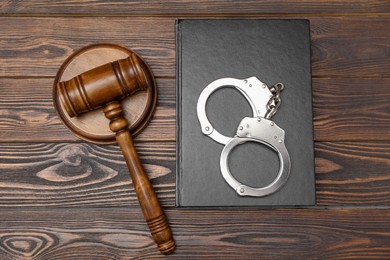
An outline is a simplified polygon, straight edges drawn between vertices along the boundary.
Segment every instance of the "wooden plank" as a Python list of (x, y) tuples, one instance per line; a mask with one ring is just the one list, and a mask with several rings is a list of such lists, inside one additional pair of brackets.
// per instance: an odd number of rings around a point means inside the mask
[(316, 192), (318, 205), (337, 205), (341, 206), (346, 205), (390, 205), (390, 142), (376, 142), (354, 143), (350, 142), (328, 143), (315, 143), (316, 179)]
[(373, 0), (369, 1), (361, 0), (348, 0), (340, 1), (336, 0), (324, 1), (320, 1), (296, 0), (292, 1), (272, 0), (257, 1), (255, 0), (246, 0), (240, 1), (240, 4), (233, 4), (229, 1), (225, 0), (217, 0), (211, 2), (207, 0), (191, 1), (186, 1), (170, 0), (166, 1), (150, 0), (146, 2), (141, 0), (125, 1), (98, 1), (94, 0), (77, 2), (73, 1), (50, 1), (46, 0), (36, 1), (21, 1), (12, 0), (8, 1), (4, 1), (1, 6), (0, 14), (105, 14), (139, 14), (143, 15), (190, 14), (230, 14), (285, 13), (359, 13), (363, 12), (378, 13), (383, 13), (390, 12), (390, 6), (388, 1), (382, 0)]
[[(42, 207), (84, 207), (89, 205), (98, 206), (115, 206), (124, 205), (128, 207), (139, 206), (124, 159), (117, 145), (100, 146), (81, 143), (33, 143), (29, 144), (17, 143), (0, 144), (0, 201), (0, 207), (23, 207), (27, 206)], [(157, 143), (135, 143), (146, 171), (150, 178), (163, 205), (173, 206), (175, 199), (175, 145), (171, 142), (161, 142)]]
[(390, 140), (390, 87), (390, 78), (384, 78), (360, 79), (359, 78), (337, 79), (321, 79), (315, 78), (312, 83), (313, 85), (313, 113), (315, 140), (320, 141), (363, 140)]
[[(174, 259), (195, 258), (263, 259), (340, 259), (371, 258), (384, 259), (390, 257), (390, 209), (333, 209), (233, 210), (167, 210), (167, 214), (177, 245), (177, 250), (170, 258)], [(152, 240), (139, 210), (86, 208), (77, 210), (28, 210), (0, 211), (2, 222), (0, 226), (1, 237), (0, 241), (1, 245), (0, 258), (5, 259), (25, 258), (60, 259), (125, 259), (162, 257)]]
[[(89, 206), (100, 207), (114, 206), (123, 207), (139, 207), (123, 157), (117, 145), (101, 146), (79, 143), (1, 143), (0, 148), (0, 208), (9, 207), (17, 208), (40, 207), (55, 207), (80, 208)], [(316, 157), (316, 178), (317, 204), (323, 206), (331, 206), (350, 205), (359, 206), (390, 205), (390, 142), (340, 142), (336, 143), (316, 143), (315, 149)], [(163, 206), (172, 208), (175, 204), (175, 142), (137, 142), (136, 146)]]
[(368, 75), (380, 77), (390, 77), (390, 71), (389, 47), (390, 33), (388, 29), (390, 25), (390, 16), (378, 17), (348, 17), (347, 16), (334, 18), (314, 17), (310, 17), (312, 48), (312, 72), (314, 76), (329, 76), (356, 75), (363, 77)]
[[(157, 77), (174, 77), (175, 73), (175, 18), (145, 18), (121, 17), (0, 17), (0, 77), (41, 77), (45, 76), (53, 77), (62, 63), (72, 52), (91, 43), (104, 42), (118, 43), (132, 48), (140, 54), (148, 63)], [(312, 60), (313, 76), (348, 76), (371, 77), (390, 76), (389, 68), (390, 64), (388, 45), (390, 37), (390, 16), (366, 16), (362, 15), (341, 17), (300, 16), (291, 18), (309, 18), (311, 23), (313, 59)], [(246, 18), (269, 18), (268, 16), (254, 15)], [(282, 16), (272, 16), (272, 18), (287, 18)], [(219, 18), (211, 16), (206, 18)]]
[(45, 18), (39, 17), (0, 17), (0, 76), (12, 77), (17, 76), (36, 76), (40, 77), (47, 76), (55, 76), (60, 66), (71, 53), (85, 46), (96, 43), (107, 42), (123, 45), (133, 50), (143, 57), (157, 76), (174, 76), (175, 37), (174, 28), (175, 19), (143, 18), (132, 18), (88, 17), (84, 18), (64, 17), (59, 18), (49, 17)]
[[(378, 78), (366, 79), (352, 78), (348, 79), (338, 78), (333, 79), (317, 78), (313, 80), (313, 102), (315, 141), (367, 140), (390, 140), (390, 114), (386, 112), (390, 106), (390, 91), (388, 87), (390, 83), (390, 78)], [(50, 141), (61, 142), (72, 142), (78, 140), (62, 123), (54, 111), (51, 94), (53, 79), (40, 78), (30, 79), (16, 79), (0, 78), (0, 138), (0, 142), (10, 142), (14, 141), (23, 142), (46, 142)], [(136, 140), (143, 141), (175, 141), (175, 118), (176, 114), (175, 105), (175, 79), (158, 79), (158, 107), (155, 115), (151, 123)]]

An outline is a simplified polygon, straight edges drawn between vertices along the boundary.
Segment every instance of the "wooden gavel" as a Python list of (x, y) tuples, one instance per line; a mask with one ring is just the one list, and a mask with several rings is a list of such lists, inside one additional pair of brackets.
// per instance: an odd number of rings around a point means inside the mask
[(154, 240), (156, 242), (161, 253), (166, 254), (171, 254), (175, 249), (175, 243), (168, 222), (148, 177), (145, 172), (137, 153), (130, 133), (128, 129), (129, 124), (127, 120), (123, 115), (123, 110), (119, 101), (139, 91), (146, 90), (154, 85), (154, 79), (148, 67), (143, 60), (134, 53), (127, 58), (106, 64), (85, 72), (67, 81), (64, 81), (57, 84), (57, 92), (60, 100), (69, 116), (74, 117), (80, 114), (97, 109), (102, 108), (106, 118), (110, 120), (109, 127), (115, 133), (115, 137), (123, 153), (141, 208)]

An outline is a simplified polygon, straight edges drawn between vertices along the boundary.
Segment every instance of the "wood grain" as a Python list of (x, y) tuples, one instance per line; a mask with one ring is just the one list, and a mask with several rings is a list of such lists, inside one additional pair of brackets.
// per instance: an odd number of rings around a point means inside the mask
[[(34, 143), (28, 144), (18, 143), (0, 144), (0, 188), (0, 207), (24, 207), (28, 206), (41, 207), (59, 207), (116, 206), (125, 205), (129, 207), (139, 207), (138, 203), (125, 161), (118, 145), (101, 146), (76, 143), (57, 144), (53, 143)], [(174, 206), (175, 196), (175, 147), (173, 143), (140, 143), (136, 145), (145, 169), (152, 183), (162, 205)]]
[(45, 18), (39, 17), (0, 17), (0, 76), (21, 76), (26, 77), (31, 76), (42, 77), (55, 75), (65, 59), (75, 51), (90, 44), (107, 42), (122, 45), (131, 49), (141, 56), (150, 66), (155, 75), (162, 76), (174, 75), (175, 38), (174, 31), (175, 19), (145, 18), (130, 18), (122, 17), (118, 18), (104, 17), (86, 18), (62, 17), (49, 17)]
[(250, 14), (265, 13), (269, 14), (278, 13), (349, 13), (361, 12), (380, 13), (385, 13), (390, 11), (390, 6), (387, 0), (372, 0), (368, 1), (362, 0), (348, 0), (340, 1), (336, 0), (324, 1), (320, 1), (296, 0), (292, 1), (272, 0), (259, 1), (253, 0), (244, 0), (238, 5), (226, 0), (217, 0), (211, 2), (207, 0), (191, 1), (168, 0), (163, 2), (156, 0), (150, 0), (146, 2), (141, 0), (125, 1), (98, 1), (94, 0), (84, 1), (50, 1), (46, 0), (34, 1), (30, 0), (21, 2), (15, 0), (3, 1), (0, 13), (5, 14), (103, 14), (134, 14), (149, 15), (174, 14), (178, 15), (189, 14), (196, 15), (207, 14)]
[[(390, 211), (385, 209), (322, 209), (244, 210), (201, 210), (168, 210), (167, 214), (178, 245), (177, 250), (170, 258), (176, 259), (193, 258), (207, 259), (214, 258), (245, 259), (342, 259), (371, 258), (385, 259), (390, 257)], [(28, 210), (0, 211), (2, 222), (0, 226), (1, 242), (0, 258), (5, 259), (24, 258), (44, 259), (146, 259), (161, 257), (150, 237), (139, 210), (119, 209), (91, 209), (53, 210)]]
[(390, 16), (378, 17), (345, 17), (330, 18), (310, 17), (311, 30), (312, 66), (312, 74), (315, 76), (334, 76), (357, 75), (360, 77), (370, 76), (383, 77), (390, 77), (390, 70), (389, 48), (390, 31), (388, 29), (390, 25)]
[(336, 205), (340, 206), (351, 205), (390, 205), (390, 142), (371, 142), (357, 143), (353, 142), (321, 143), (315, 143), (316, 181), (316, 189), (317, 205)]
[[(89, 44), (101, 42), (110, 42), (124, 45), (133, 49), (144, 58), (150, 66), (156, 77), (175, 77), (175, 18), (95, 17), (0, 17), (0, 77), (53, 77), (64, 60), (74, 51)], [(372, 77), (390, 76), (389, 42), (390, 34), (390, 16), (348, 16), (342, 17), (300, 16), (288, 18), (305, 18), (310, 19), (312, 40), (312, 72), (314, 77), (334, 76), (343, 77), (347, 76)], [(254, 15), (246, 18), (268, 18)]]
[(378, 78), (366, 79), (358, 78), (336, 79), (319, 79), (317, 78), (312, 81), (313, 87), (313, 114), (315, 141), (322, 141), (363, 140), (390, 140), (390, 78)]
[[(367, 79), (353, 78), (344, 79), (340, 78), (333, 79), (315, 78), (313, 82), (313, 96), (314, 130), (316, 141), (375, 140), (390, 140), (390, 99), (389, 78), (371, 78)], [(36, 142), (52, 141), (59, 142), (69, 142), (78, 140), (60, 121), (54, 110), (51, 96), (53, 79), (16, 79), (0, 78), (0, 123), (0, 142), (9, 142), (13, 141), (28, 142), (32, 140)], [(175, 105), (175, 79), (157, 79), (158, 91), (158, 103), (157, 110), (149, 126), (135, 139), (141, 141), (175, 141), (175, 118), (176, 114)]]
[[(95, 207), (139, 207), (122, 154), (116, 145), (102, 146), (80, 143), (1, 143), (0, 148), (0, 208), (9, 207), (17, 208), (36, 207), (63, 207), (72, 208)], [(316, 155), (316, 173), (317, 204), (323, 206), (361, 206), (390, 205), (390, 142), (341, 142), (337, 143), (316, 143), (315, 149)], [(175, 203), (175, 142), (137, 142), (136, 146), (143, 164), (163, 207), (173, 207)]]

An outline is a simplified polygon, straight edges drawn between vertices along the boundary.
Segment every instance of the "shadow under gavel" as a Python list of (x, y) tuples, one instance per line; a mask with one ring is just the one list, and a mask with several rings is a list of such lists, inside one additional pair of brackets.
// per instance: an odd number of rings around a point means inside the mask
[(165, 215), (159, 203), (158, 199), (141, 163), (133, 143), (132, 137), (128, 129), (129, 124), (127, 120), (123, 115), (123, 110), (120, 101), (121, 100), (139, 91), (146, 90), (155, 84), (153, 77), (148, 67), (141, 58), (134, 54), (127, 58), (103, 65), (83, 73), (67, 81), (64, 81), (57, 84), (57, 92), (60, 100), (69, 116), (74, 117), (83, 113), (104, 107), (103, 108), (104, 114), (110, 121), (109, 127), (115, 134), (116, 139), (121, 149), (127, 164), (141, 208), (154, 240), (156, 242), (161, 253), (166, 254), (171, 254), (175, 249), (175, 243)]

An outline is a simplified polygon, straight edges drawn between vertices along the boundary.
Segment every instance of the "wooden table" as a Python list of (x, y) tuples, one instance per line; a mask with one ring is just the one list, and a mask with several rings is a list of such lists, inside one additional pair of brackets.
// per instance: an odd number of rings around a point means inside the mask
[[(148, 258), (161, 256), (151, 238), (139, 208), (125, 164), (118, 147), (114, 145), (104, 146), (92, 145), (78, 140), (60, 121), (53, 108), (51, 92), (54, 76), (62, 62), (74, 51), (88, 44), (106, 42), (122, 44), (137, 51), (150, 65), (157, 78), (159, 96), (157, 112), (150, 125), (136, 140), (139, 153), (163, 206), (166, 210), (177, 244), (177, 251), (171, 258), (284, 258), (288, 259), (327, 258), (390, 258), (390, 1), (373, 0), (317, 1), (300, 0), (286, 1), (277, 0), (255, 1), (247, 0), (236, 3), (225, 0), (201, 1), (140, 1), (23, 1), (1, 0), (0, 7), (0, 259), (26, 258), (47, 259), (107, 259)], [(176, 18), (257, 18), (310, 19), (312, 44), (313, 102), (314, 110), (317, 205), (313, 207), (282, 209), (176, 209), (175, 204), (175, 23)]]

